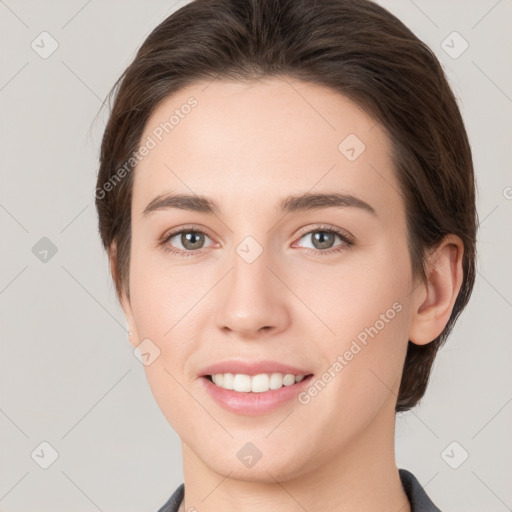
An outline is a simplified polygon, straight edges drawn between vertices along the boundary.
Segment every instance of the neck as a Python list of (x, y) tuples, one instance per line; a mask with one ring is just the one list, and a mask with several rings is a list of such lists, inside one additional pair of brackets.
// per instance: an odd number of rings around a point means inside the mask
[[(232, 469), (227, 467), (225, 471), (216, 471), (195, 454), (188, 445), (182, 442), (185, 495), (179, 511), (196, 510), (203, 512), (214, 512), (220, 510), (227, 512), (240, 512), (272, 510), (278, 512), (294, 512), (300, 508), (312, 512), (329, 510), (333, 512), (347, 512), (351, 511), (368, 512), (376, 510), (410, 512), (410, 504), (403, 488), (395, 461), (394, 448), (394, 410), (376, 418), (365, 430), (333, 452), (331, 444), (322, 460), (315, 458), (318, 462), (304, 471), (305, 465), (291, 477), (282, 472), (276, 478), (271, 465), (266, 468), (256, 465), (251, 470), (250, 478), (233, 478)], [(335, 433), (334, 429), (327, 429), (330, 436)]]

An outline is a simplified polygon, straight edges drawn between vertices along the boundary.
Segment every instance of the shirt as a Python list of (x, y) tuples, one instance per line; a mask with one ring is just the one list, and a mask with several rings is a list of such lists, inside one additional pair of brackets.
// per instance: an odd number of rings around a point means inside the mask
[[(411, 512), (441, 512), (439, 508), (433, 503), (424, 490), (419, 482), (413, 474), (407, 470), (403, 469), (399, 469), (399, 474), (405, 492), (410, 502)], [(177, 512), (180, 506), (184, 496), (184, 483), (182, 483), (175, 491), (169, 499), (157, 512)]]

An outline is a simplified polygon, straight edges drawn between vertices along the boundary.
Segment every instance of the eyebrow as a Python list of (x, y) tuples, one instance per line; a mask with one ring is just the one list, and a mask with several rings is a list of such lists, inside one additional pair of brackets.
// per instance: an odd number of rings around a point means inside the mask
[[(350, 194), (326, 193), (305, 193), (300, 195), (290, 196), (282, 200), (280, 204), (279, 210), (284, 213), (315, 210), (334, 207), (337, 208), (344, 208), (351, 207), (360, 209), (368, 212), (377, 217), (375, 209), (370, 205), (362, 200)], [(147, 217), (152, 213), (158, 211), (164, 211), (170, 209), (178, 209), (217, 215), (220, 213), (220, 207), (216, 202), (205, 196), (184, 194), (161, 194), (153, 199), (146, 207), (142, 213), (143, 217)]]

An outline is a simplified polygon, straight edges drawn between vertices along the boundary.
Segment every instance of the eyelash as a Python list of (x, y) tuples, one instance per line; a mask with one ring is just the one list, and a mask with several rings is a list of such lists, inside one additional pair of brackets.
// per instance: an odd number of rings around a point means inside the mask
[[(305, 236), (317, 232), (322, 232), (337, 235), (341, 239), (343, 243), (330, 249), (323, 250), (307, 248), (305, 249), (308, 254), (319, 255), (323, 256), (338, 253), (354, 245), (354, 240), (346, 233), (329, 226), (324, 226), (320, 225), (303, 233), (299, 236), (299, 240)], [(203, 234), (211, 238), (212, 238), (208, 233), (203, 230), (185, 227), (165, 235), (164, 236), (159, 243), (159, 245), (163, 246), (164, 250), (183, 257), (189, 257), (194, 256), (203, 252), (203, 249), (192, 251), (186, 251), (174, 248), (167, 242), (177, 235), (184, 233), (190, 233)]]

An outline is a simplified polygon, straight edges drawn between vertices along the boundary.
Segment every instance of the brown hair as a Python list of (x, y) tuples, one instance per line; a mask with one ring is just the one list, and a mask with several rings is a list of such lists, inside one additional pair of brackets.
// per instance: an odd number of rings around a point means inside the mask
[(458, 106), (439, 62), (431, 50), (391, 13), (369, 0), (195, 0), (176, 11), (152, 31), (140, 48), (134, 60), (114, 85), (108, 97), (115, 98), (102, 141), (96, 198), (102, 244), (110, 252), (116, 248), (112, 270), (117, 295), (129, 297), (129, 276), (131, 232), (131, 206), (134, 160), (130, 158), (137, 149), (147, 120), (163, 99), (194, 82), (219, 77), (236, 80), (255, 80), (263, 77), (286, 76), (329, 87), (348, 97), (384, 126), (389, 135), (393, 150), (393, 160), (406, 208), (409, 249), (414, 273), (425, 279), (424, 267), (426, 250), (433, 248), (449, 233), (457, 234), (464, 243), (463, 281), (450, 318), (443, 332), (429, 344), (421, 346), (409, 342), (396, 408), (396, 412), (408, 410), (418, 403), (425, 392), (434, 358), (470, 297), (475, 276), (477, 218), (473, 166), (470, 145)]

